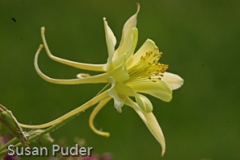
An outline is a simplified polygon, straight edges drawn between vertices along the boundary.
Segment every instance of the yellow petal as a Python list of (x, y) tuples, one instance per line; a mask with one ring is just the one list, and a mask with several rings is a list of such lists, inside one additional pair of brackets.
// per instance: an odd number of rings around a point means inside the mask
[(19, 127), (20, 126), (24, 128), (34, 129), (47, 128), (51, 126), (55, 125), (59, 123), (61, 123), (65, 120), (70, 118), (80, 113), (96, 104), (105, 99), (109, 97), (108, 95), (108, 91), (105, 91), (103, 92), (92, 98), (92, 99), (80, 106), (71, 111), (56, 119), (46, 123), (38, 125), (28, 125), (19, 123)]
[(124, 53), (118, 60), (119, 60), (118, 62), (114, 62), (114, 69), (109, 72), (107, 72), (108, 75), (113, 77), (117, 82), (121, 82), (125, 81), (129, 79), (129, 75), (127, 69), (125, 65), (126, 57)]
[(113, 98), (114, 102), (114, 106), (120, 114), (121, 112), (122, 114), (122, 109), (121, 109), (124, 104), (125, 99), (120, 98), (116, 89), (115, 88), (116, 82), (114, 78), (112, 77), (108, 77), (109, 82), (111, 83), (111, 87), (108, 92), (109, 96)]
[(148, 128), (152, 134), (160, 144), (162, 148), (162, 152), (161, 155), (163, 156), (165, 152), (166, 148), (165, 138), (164, 137), (161, 127), (159, 125), (157, 120), (152, 112), (148, 113), (145, 112), (141, 110), (141, 108), (134, 102), (129, 98), (127, 98), (125, 104), (133, 108), (137, 113), (143, 121)]
[(112, 58), (115, 50), (116, 40), (116, 39), (111, 29), (108, 25), (107, 20), (106, 22), (106, 18), (103, 18), (104, 22), (105, 35), (106, 39), (107, 46), (108, 52), (108, 58), (106, 66), (105, 64), (103, 68), (106, 72), (107, 71), (111, 70), (113, 66), (112, 65)]
[[(161, 128), (156, 118), (152, 112), (148, 113), (147, 113), (136, 111), (139, 115), (140, 117), (144, 116), (145, 117), (146, 123), (145, 123), (153, 135), (157, 140), (160, 144), (162, 148), (162, 150), (161, 155), (163, 156), (165, 152), (166, 148), (166, 145), (164, 136)], [(141, 115), (143, 116), (140, 116)]]
[(63, 59), (55, 56), (51, 53), (47, 44), (45, 36), (45, 29), (43, 26), (41, 29), (41, 34), (44, 46), (48, 56), (53, 60), (66, 65), (80, 69), (95, 71), (104, 71), (103, 68), (103, 64), (93, 64), (81, 63), (68, 60)]
[(43, 47), (43, 45), (40, 45), (39, 48), (36, 53), (34, 61), (34, 64), (36, 71), (40, 77), (47, 81), (51, 83), (60, 84), (79, 84), (96, 83), (106, 83), (107, 81), (108, 74), (106, 73), (100, 74), (95, 76), (91, 76), (84, 78), (78, 79), (80, 78), (74, 79), (57, 79), (51, 78), (46, 75), (42, 73), (38, 66), (38, 56), (40, 52)]
[(132, 67), (133, 66), (140, 61), (140, 60), (142, 56), (145, 56), (146, 52), (148, 52), (154, 50), (154, 49), (156, 46), (154, 42), (155, 41), (153, 41), (149, 39), (147, 39), (144, 43), (139, 49), (130, 59), (127, 63), (128, 68)]
[(124, 83), (120, 82), (119, 81), (115, 87), (116, 91), (117, 89), (118, 94), (128, 96), (135, 96), (135, 94), (133, 90), (131, 89), (133, 88), (131, 88)]
[(137, 16), (140, 9), (140, 5), (138, 3), (137, 5), (137, 11), (133, 16), (128, 19), (123, 28), (122, 35), (122, 36), (119, 47), (118, 48), (115, 52), (113, 58), (113, 60), (117, 59), (118, 57), (122, 55), (122, 54), (127, 52), (129, 48), (129, 44), (132, 44), (132, 37), (131, 39), (132, 34), (130, 33), (132, 33), (132, 29), (136, 27), (137, 20)]
[(151, 80), (147, 80), (145, 81), (133, 82), (126, 84), (130, 87), (134, 90), (134, 91), (148, 94), (160, 99), (164, 101), (169, 102), (172, 98), (172, 91), (166, 82), (159, 80), (154, 81), (156, 82), (152, 82)]
[(140, 106), (142, 110), (148, 113), (153, 111), (153, 107), (151, 101), (146, 97), (140, 94), (137, 94), (136, 92), (135, 97), (136, 101), (139, 106), (139, 108)]
[(184, 81), (181, 77), (175, 74), (167, 72), (166, 71), (163, 75), (162, 80), (166, 82), (170, 87), (172, 90), (175, 90), (179, 88), (183, 85)]
[(110, 135), (110, 133), (109, 132), (105, 132), (97, 130), (94, 125), (93, 123), (94, 119), (97, 114), (105, 105), (111, 98), (109, 97), (105, 99), (99, 102), (99, 103), (94, 109), (90, 116), (89, 121), (90, 128), (97, 134), (102, 136), (109, 137)]
[(132, 29), (132, 33), (130, 34), (132, 34), (130, 43), (129, 44), (128, 50), (126, 52), (126, 58), (127, 60), (130, 59), (130, 58), (133, 54), (135, 50), (138, 40), (138, 30), (136, 27)]

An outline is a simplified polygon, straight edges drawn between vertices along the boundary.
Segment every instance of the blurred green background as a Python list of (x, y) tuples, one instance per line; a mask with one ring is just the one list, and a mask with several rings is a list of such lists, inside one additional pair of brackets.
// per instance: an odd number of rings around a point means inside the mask
[[(173, 99), (169, 104), (154, 98), (150, 97), (154, 107), (154, 112), (165, 134), (167, 149), (164, 158), (160, 157), (161, 147), (134, 111), (128, 107), (123, 107), (123, 114), (119, 115), (114, 107), (112, 101), (98, 114), (95, 120), (96, 127), (110, 132), (111, 136), (107, 138), (99, 136), (92, 132), (88, 124), (88, 118), (93, 108), (86, 111), (51, 134), (57, 142), (64, 137), (70, 146), (74, 144), (73, 138), (77, 136), (86, 140), (86, 146), (94, 147), (93, 153), (101, 154), (105, 152), (111, 152), (116, 160), (150, 159), (177, 160), (236, 160), (240, 158), (240, 126), (239, 89), (240, 33), (240, 1), (234, 0), (211, 0), (183, 1), (174, 0), (166, 1), (160, 0), (136, 1), (132, 0), (100, 1), (96, 0), (60, 1), (21, 0), (17, 1), (10, 1), (0, 0), (0, 103), (9, 108), (21, 123), (32, 124), (40, 124), (54, 119), (79, 106), (95, 96), (102, 86), (90, 84), (69, 86), (52, 84), (45, 81), (38, 76), (33, 66), (34, 55), (41, 41), (40, 32), (40, 27), (45, 25), (48, 44), (53, 54), (60, 57), (75, 61), (93, 63), (106, 63), (107, 53), (102, 18), (106, 17), (108, 22), (119, 42), (121, 37), (122, 26), (129, 17), (135, 13), (136, 7), (135, 3), (140, 2), (141, 10), (138, 17), (139, 38), (138, 49), (147, 38), (153, 39), (163, 53), (160, 62), (169, 64), (169, 71), (181, 75), (185, 81), (183, 87), (178, 90), (174, 91)], [(76, 74), (85, 72), (55, 62), (49, 59), (44, 50), (39, 57), (39, 64), (42, 71), (49, 76), (56, 78), (75, 78)]]

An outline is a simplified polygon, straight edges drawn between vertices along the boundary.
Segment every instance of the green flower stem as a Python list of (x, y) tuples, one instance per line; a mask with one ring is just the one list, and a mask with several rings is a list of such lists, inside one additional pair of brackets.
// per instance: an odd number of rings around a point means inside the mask
[(85, 110), (99, 102), (104, 99), (108, 97), (108, 91), (109, 90), (105, 91), (92, 99), (81, 106), (75, 109), (60, 117), (54, 120), (44, 124), (36, 125), (28, 125), (19, 123), (19, 126), (24, 128), (37, 129), (45, 128), (49, 127), (53, 125), (55, 125), (62, 122), (67, 119), (68, 119), (77, 114)]
[[(55, 125), (52, 126), (46, 129), (42, 132), (36, 134), (30, 135), (29, 140), (29, 142), (33, 142), (35, 140), (48, 133), (52, 132), (62, 126), (69, 121), (77, 116), (78, 114), (73, 115), (75, 116), (71, 116), (71, 117), (60, 122)], [(23, 146), (25, 146), (20, 142), (19, 141), (16, 137), (10, 140), (10, 141), (0, 148), (0, 157), (1, 157), (8, 153), (10, 151), (6, 149), (8, 145), (12, 144), (16, 147)]]

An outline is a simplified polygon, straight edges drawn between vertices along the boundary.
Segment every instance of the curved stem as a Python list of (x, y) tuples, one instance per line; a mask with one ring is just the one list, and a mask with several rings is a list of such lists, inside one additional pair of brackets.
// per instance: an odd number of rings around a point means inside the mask
[(24, 128), (38, 129), (42, 128), (46, 128), (56, 124), (60, 123), (65, 120), (70, 118), (75, 115), (76, 115), (81, 112), (85, 110), (94, 105), (100, 101), (108, 97), (108, 90), (95, 97), (89, 101), (75, 109), (60, 117), (54, 120), (44, 124), (36, 125), (28, 125), (19, 123), (20, 126)]

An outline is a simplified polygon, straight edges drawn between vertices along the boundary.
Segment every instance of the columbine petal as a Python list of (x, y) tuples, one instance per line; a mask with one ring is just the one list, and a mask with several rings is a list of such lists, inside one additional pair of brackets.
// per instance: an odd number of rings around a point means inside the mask
[(137, 44), (138, 38), (138, 30), (136, 27), (132, 29), (132, 33), (131, 40), (132, 40), (130, 44), (129, 45), (127, 52), (126, 50), (126, 55), (127, 59), (131, 59), (130, 58), (133, 54), (135, 50)]
[(119, 46), (117, 50), (115, 52), (113, 58), (113, 60), (117, 59), (122, 54), (127, 52), (129, 48), (129, 44), (132, 44), (132, 40), (131, 35), (132, 37), (132, 30), (135, 26), (136, 28), (137, 20), (137, 16), (140, 9), (140, 6), (137, 2), (137, 11), (133, 16), (129, 18), (127, 22), (125, 24), (123, 28), (121, 41)]
[(139, 106), (139, 108), (140, 106), (142, 110), (148, 113), (153, 111), (153, 107), (151, 101), (146, 97), (140, 94), (137, 94), (136, 92), (135, 97), (136, 101)]
[(106, 18), (103, 18), (104, 24), (105, 34), (107, 46), (108, 52), (108, 57), (107, 64), (103, 66), (105, 67), (103, 68), (106, 72), (107, 71), (111, 70), (113, 66), (112, 65), (112, 58), (115, 50), (116, 40), (116, 39), (111, 29), (108, 25), (107, 20), (106, 22)]
[(146, 52), (148, 52), (154, 49), (156, 46), (154, 42), (155, 41), (153, 41), (149, 39), (147, 39), (144, 43), (138, 50), (129, 60), (127, 63), (128, 68), (132, 67), (133, 66), (140, 61), (141, 57), (144, 56), (145, 56)]
[(81, 63), (68, 60), (63, 59), (55, 56), (51, 53), (47, 44), (47, 42), (45, 38), (45, 27), (42, 27), (41, 30), (41, 34), (44, 46), (48, 56), (53, 60), (66, 65), (80, 69), (95, 71), (104, 71), (103, 68), (104, 64), (93, 64)]
[(167, 72), (166, 71), (163, 75), (162, 80), (168, 83), (168, 84), (172, 90), (175, 90), (179, 88), (183, 85), (184, 81), (181, 77), (175, 74)]
[(113, 67), (115, 67), (122, 63), (126, 63), (126, 61), (130, 59), (129, 56), (130, 58), (133, 54), (137, 44), (138, 36), (138, 32), (137, 28), (133, 28), (132, 30), (132, 34), (131, 32), (132, 36), (131, 37), (132, 41), (130, 41), (128, 49), (127, 48), (126, 53), (121, 54), (121, 55), (113, 60), (113, 59), (112, 57), (113, 63)]
[(116, 86), (115, 87), (115, 88), (119, 94), (120, 95), (129, 96), (133, 97), (131, 96), (135, 96), (135, 92), (128, 86), (124, 83), (120, 82), (118, 82)]
[[(130, 58), (133, 54), (135, 50), (137, 44), (138, 38), (138, 29), (136, 28), (132, 28), (131, 39), (130, 43), (129, 41), (129, 46), (125, 53), (124, 52), (126, 59), (127, 60), (131, 59)], [(123, 54), (119, 57), (116, 58), (118, 59), (115, 59), (115, 61), (119, 61), (119, 59)]]
[[(106, 73), (101, 74), (94, 76), (88, 76), (84, 78), (83, 77), (75, 79), (56, 79), (48, 77), (48, 76), (41, 72), (41, 71), (38, 66), (38, 56), (40, 52), (43, 47), (43, 45), (40, 45), (38, 50), (37, 51), (35, 55), (34, 64), (36, 71), (40, 77), (47, 81), (51, 83), (60, 84), (78, 84), (95, 83), (106, 83), (107, 81), (108, 74)], [(86, 73), (85, 75), (87, 75)]]
[(127, 85), (133, 89), (134, 91), (148, 94), (160, 99), (164, 101), (169, 102), (172, 98), (172, 90), (171, 90), (166, 82), (159, 80), (156, 79), (153, 83), (151, 80), (147, 81), (141, 81), (133, 83), (128, 83)]
[(153, 135), (160, 144), (162, 148), (162, 152), (161, 155), (163, 156), (165, 152), (166, 148), (165, 140), (161, 127), (159, 125), (157, 120), (152, 112), (148, 113), (145, 112), (141, 110), (141, 108), (134, 102), (129, 98), (127, 98), (125, 104), (126, 104), (134, 109), (143, 121)]
[(99, 102), (99, 103), (94, 109), (90, 116), (89, 121), (90, 128), (97, 134), (101, 135), (102, 136), (109, 137), (110, 135), (110, 133), (109, 132), (105, 132), (97, 130), (93, 124), (93, 121), (98, 112), (100, 111), (111, 98), (109, 97), (107, 98), (106, 98)]
[(108, 75), (114, 77), (112, 78), (116, 79), (117, 82), (122, 82), (128, 79), (129, 79), (129, 75), (127, 69), (125, 65), (126, 64), (122, 62), (120, 65), (113, 70), (112, 70), (109, 72), (107, 72)]
[(152, 112), (148, 113), (138, 111), (140, 110), (135, 110), (142, 119), (143, 115), (145, 118), (144, 118), (146, 122), (145, 123), (150, 131), (160, 144), (162, 148), (162, 150), (161, 155), (163, 156), (165, 152), (166, 148), (166, 145), (164, 136), (161, 128), (156, 118)]
[(111, 83), (111, 87), (108, 92), (109, 96), (113, 98), (114, 100), (114, 106), (120, 114), (121, 112), (122, 114), (122, 110), (121, 108), (124, 104), (125, 99), (120, 98), (117, 91), (116, 91), (115, 87), (116, 83), (113, 77), (108, 77), (109, 82)]

